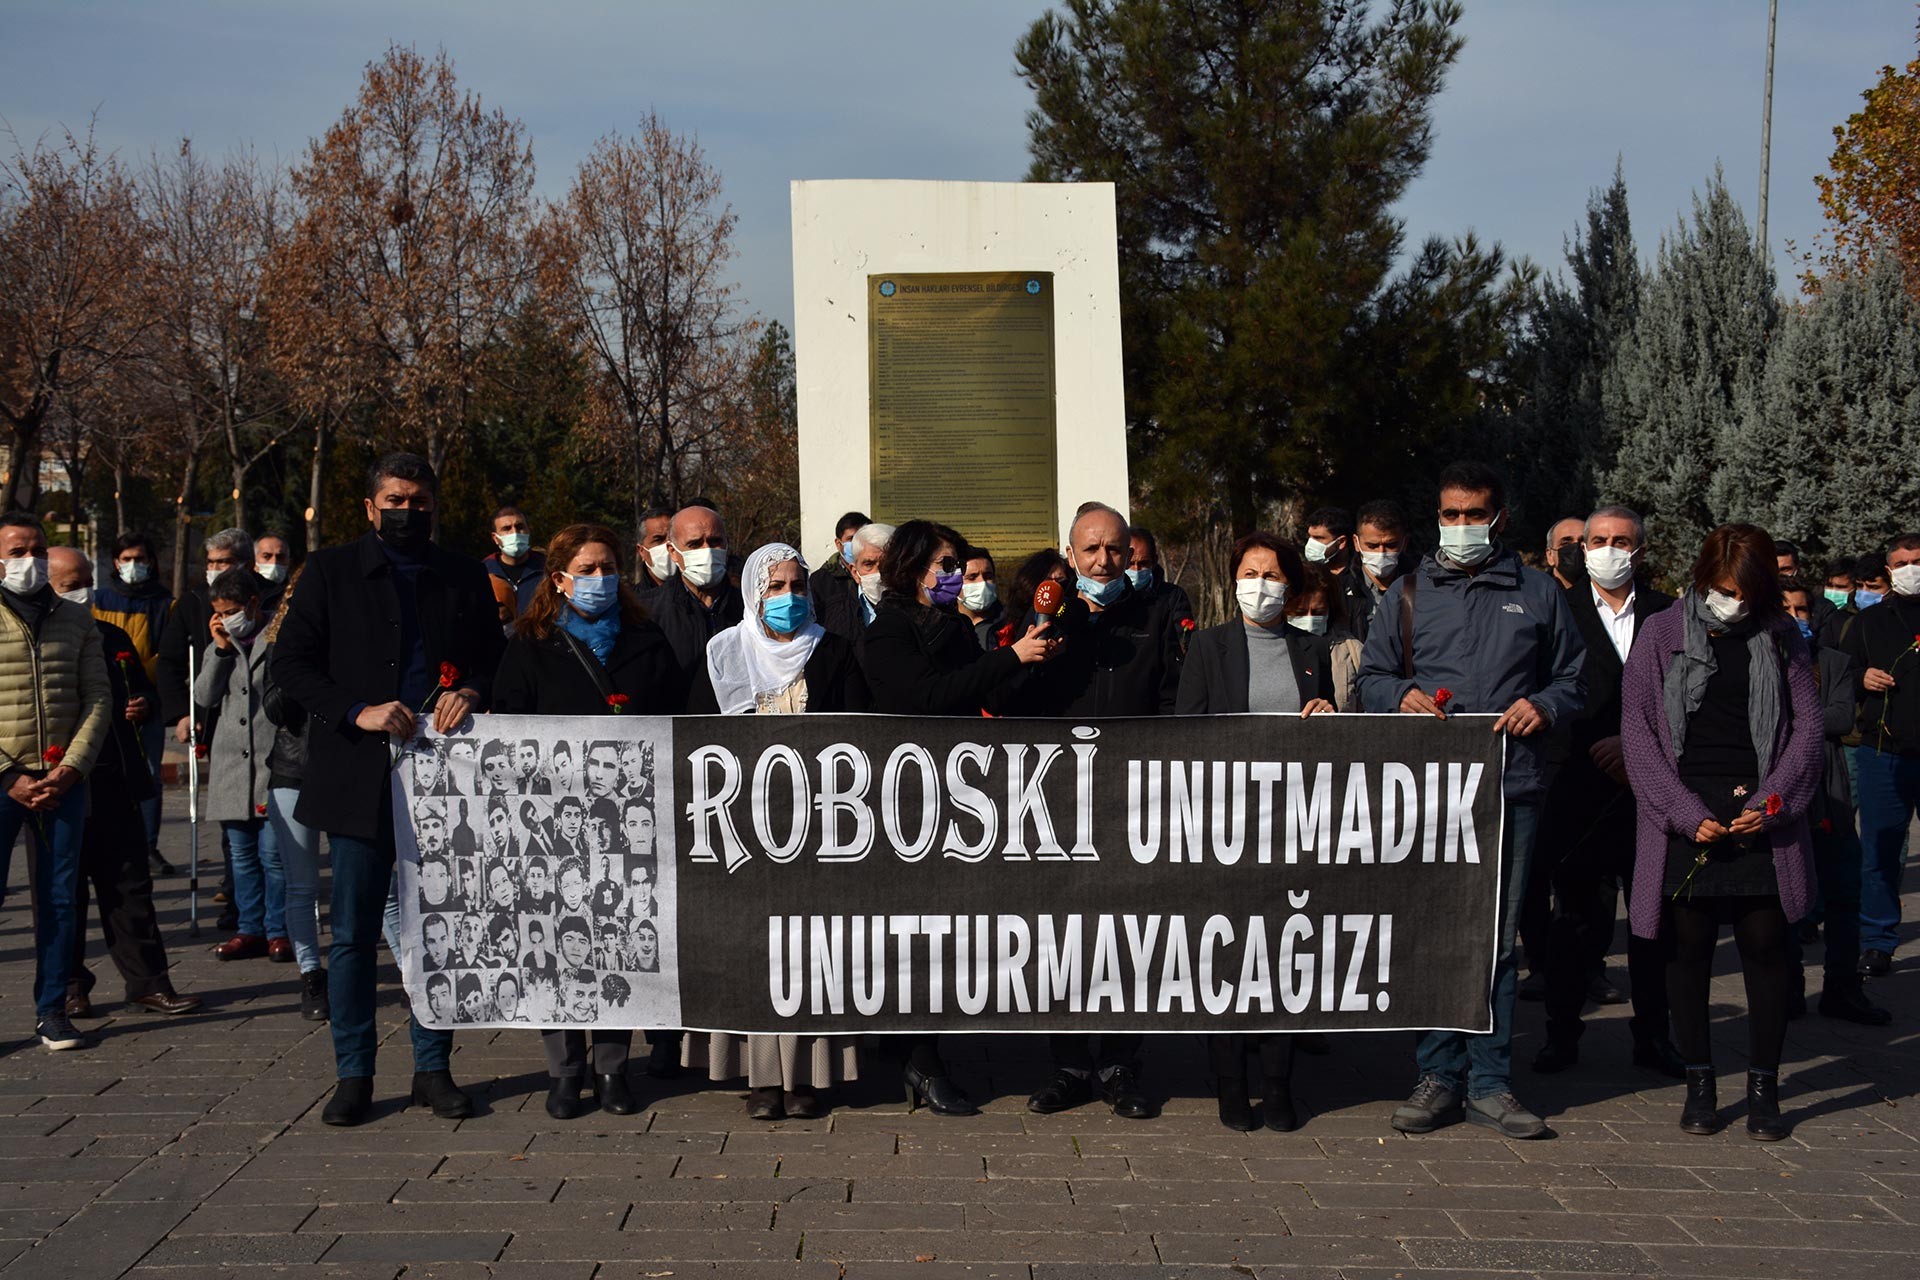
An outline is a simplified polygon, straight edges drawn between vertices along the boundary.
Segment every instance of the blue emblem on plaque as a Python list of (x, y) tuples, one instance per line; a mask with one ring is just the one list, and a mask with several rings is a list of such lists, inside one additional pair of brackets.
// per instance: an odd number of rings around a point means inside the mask
[(879, 287), (879, 291), (881, 296), (890, 298), (895, 295), (896, 289), (895, 283), (890, 280), (882, 282)]
[(1041, 283), (1036, 279), (1030, 278), (1026, 284), (1026, 290), (1029, 295), (1038, 295), (1041, 291)]

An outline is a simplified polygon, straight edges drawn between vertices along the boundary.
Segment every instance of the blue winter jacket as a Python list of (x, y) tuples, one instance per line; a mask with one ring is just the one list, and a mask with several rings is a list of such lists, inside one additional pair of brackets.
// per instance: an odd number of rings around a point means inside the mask
[[(1406, 691), (1417, 686), (1430, 694), (1443, 687), (1451, 691), (1448, 713), (1500, 713), (1525, 697), (1554, 725), (1578, 712), (1585, 698), (1583, 671), (1585, 646), (1563, 591), (1551, 576), (1524, 566), (1517, 553), (1503, 548), (1478, 573), (1470, 574), (1429, 554), (1420, 564), (1413, 608), (1413, 680), (1406, 679), (1401, 642), (1406, 581), (1396, 581), (1382, 596), (1368, 634), (1358, 674), (1358, 692), (1366, 712), (1396, 712)], [(1508, 799), (1538, 799), (1549, 781), (1541, 755), (1550, 731), (1546, 727), (1527, 737), (1509, 739), (1504, 791)]]

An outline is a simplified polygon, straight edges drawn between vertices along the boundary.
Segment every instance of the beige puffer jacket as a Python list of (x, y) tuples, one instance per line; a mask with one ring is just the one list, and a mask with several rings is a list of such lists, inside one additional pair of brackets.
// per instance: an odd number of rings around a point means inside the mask
[(111, 689), (99, 632), (90, 609), (56, 599), (43, 624), (37, 647), (26, 623), (13, 610), (0, 603), (0, 770), (24, 769), (36, 773), (46, 771), (45, 753), (51, 745), (63, 749), (61, 762), (87, 775), (107, 742), (111, 718)]

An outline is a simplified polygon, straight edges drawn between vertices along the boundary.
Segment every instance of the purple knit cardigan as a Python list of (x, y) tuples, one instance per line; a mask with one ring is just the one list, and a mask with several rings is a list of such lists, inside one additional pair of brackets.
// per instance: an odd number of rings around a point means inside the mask
[[(1636, 858), (1629, 912), (1632, 934), (1646, 939), (1658, 936), (1669, 834), (1691, 837), (1712, 813), (1679, 777), (1664, 705), (1664, 680), (1676, 655), (1684, 651), (1682, 599), (1644, 623), (1625, 664), (1622, 691), (1622, 745), (1626, 769), (1637, 804)], [(1811, 896), (1811, 851), (1807, 813), (1820, 786), (1824, 757), (1822, 708), (1806, 642), (1793, 627), (1773, 631), (1787, 658), (1787, 694), (1771, 760), (1748, 808), (1762, 807), (1770, 794), (1782, 797), (1782, 809), (1762, 826), (1771, 841), (1781, 903), (1789, 920), (1798, 921), (1808, 913)]]

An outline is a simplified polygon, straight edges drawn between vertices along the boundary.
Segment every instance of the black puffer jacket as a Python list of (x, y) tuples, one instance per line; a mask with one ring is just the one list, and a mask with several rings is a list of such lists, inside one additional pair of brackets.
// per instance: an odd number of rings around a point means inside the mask
[(889, 594), (880, 603), (873, 621), (861, 635), (858, 650), (875, 711), (887, 714), (922, 715), (977, 715), (983, 710), (998, 713), (1009, 686), (1014, 683), (1022, 665), (1012, 647), (983, 653), (969, 622), (954, 611), (926, 605)]

